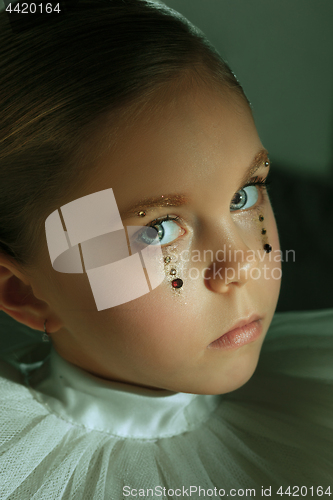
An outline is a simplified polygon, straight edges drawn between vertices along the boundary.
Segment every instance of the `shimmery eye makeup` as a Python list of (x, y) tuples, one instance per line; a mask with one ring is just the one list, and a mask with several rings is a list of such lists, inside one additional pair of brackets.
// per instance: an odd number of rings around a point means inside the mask
[[(239, 197), (238, 205), (242, 203), (242, 206), (230, 211), (245, 211), (254, 209), (258, 211), (260, 210), (260, 206), (256, 206), (258, 201), (260, 192), (263, 193), (267, 190), (267, 186), (272, 183), (267, 177), (256, 176), (251, 179), (239, 190), (235, 193), (235, 197), (238, 193), (242, 193)], [(164, 217), (157, 218), (145, 225), (144, 227), (153, 227), (157, 232), (160, 244), (165, 247), (175, 242), (179, 237), (180, 226), (177, 227), (173, 224), (166, 225), (167, 223), (173, 221), (176, 223), (182, 221), (178, 216), (172, 216), (168, 215)], [(144, 228), (139, 232), (138, 241), (147, 244), (151, 243), (145, 237)], [(256, 198), (251, 205), (244, 209), (249, 199), (251, 200), (251, 194)], [(141, 218), (147, 215), (144, 210), (137, 211), (137, 216)], [(247, 193), (246, 189), (252, 187), (258, 188), (251, 193)], [(266, 234), (266, 230), (264, 228), (262, 234)], [(168, 241), (163, 242), (163, 239), (169, 239)]]
[(145, 198), (138, 202), (134, 205), (121, 212), (121, 218), (123, 219), (130, 218), (136, 215), (137, 216), (142, 217), (146, 216), (149, 210), (153, 210), (157, 208), (172, 207), (178, 207), (184, 205), (188, 202), (187, 196), (180, 194), (172, 194), (168, 195), (162, 195), (158, 197), (149, 198)]

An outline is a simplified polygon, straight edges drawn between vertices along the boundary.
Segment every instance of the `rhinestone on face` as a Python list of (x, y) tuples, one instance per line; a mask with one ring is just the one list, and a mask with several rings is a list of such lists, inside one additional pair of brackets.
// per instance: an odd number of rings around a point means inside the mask
[(264, 164), (265, 166), (266, 167), (267, 167), (271, 164), (267, 161), (266, 160)]
[(171, 269), (170, 272), (171, 275), (175, 275), (176, 273), (176, 269)]
[(137, 215), (140, 217), (142, 217), (146, 216), (146, 212), (144, 211), (139, 211)]
[(172, 257), (168, 256), (164, 258), (164, 262), (166, 263), (170, 263), (171, 259), (171, 258)]
[(174, 280), (173, 279), (172, 284), (173, 288), (179, 288), (183, 286), (183, 281), (180, 279), (178, 278)]
[(271, 245), (267, 244), (264, 245), (264, 249), (267, 253), (271, 252), (272, 248)]
[(264, 219), (264, 218), (261, 214), (259, 217), (259, 221), (263, 221)]
[(266, 234), (266, 229), (263, 228), (261, 232), (262, 234)]

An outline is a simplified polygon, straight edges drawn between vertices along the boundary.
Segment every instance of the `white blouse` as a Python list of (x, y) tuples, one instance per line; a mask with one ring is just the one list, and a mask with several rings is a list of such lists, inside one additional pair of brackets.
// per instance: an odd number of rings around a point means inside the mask
[(333, 491), (333, 309), (318, 311), (276, 313), (264, 342), (257, 368), (250, 381), (238, 390), (222, 395), (198, 395), (145, 389), (134, 385), (112, 382), (96, 377), (66, 361), (51, 347), (49, 354), (40, 363), (0, 362), (0, 500), (122, 500), (128, 498), (160, 498), (167, 499), (186, 498), (263, 497), (262, 489), (273, 498), (300, 497), (329, 499)]

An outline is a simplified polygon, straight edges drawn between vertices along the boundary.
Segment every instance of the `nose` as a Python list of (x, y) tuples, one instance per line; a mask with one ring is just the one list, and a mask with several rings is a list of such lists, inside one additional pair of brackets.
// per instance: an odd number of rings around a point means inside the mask
[(258, 252), (260, 247), (254, 249), (249, 246), (249, 240), (253, 243), (253, 238), (247, 233), (246, 241), (238, 230), (234, 230), (223, 237), (222, 233), (218, 239), (218, 243), (214, 242), (213, 249), (210, 253), (210, 262), (206, 264), (206, 269), (204, 275), (205, 286), (209, 289), (217, 293), (226, 293), (234, 286), (240, 287), (245, 285), (249, 280), (258, 279), (260, 275), (259, 262), (259, 256)]

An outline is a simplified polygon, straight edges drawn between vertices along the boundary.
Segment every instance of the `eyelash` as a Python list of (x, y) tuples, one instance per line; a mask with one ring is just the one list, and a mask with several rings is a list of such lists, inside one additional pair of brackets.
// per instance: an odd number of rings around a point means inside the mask
[(256, 185), (259, 185), (261, 189), (263, 189), (267, 190), (267, 187), (273, 182), (270, 180), (268, 180), (268, 176), (265, 178), (258, 176), (257, 176), (252, 179), (239, 190), (246, 188), (245, 187)]
[[(267, 191), (268, 186), (270, 185), (272, 181), (268, 180), (268, 176), (264, 177), (256, 176), (243, 186), (237, 192), (249, 186), (259, 186), (260, 190), (262, 190)], [(181, 222), (181, 221), (180, 217), (176, 216), (171, 216), (167, 215), (166, 217), (160, 218), (155, 219), (145, 226), (150, 227), (152, 227), (158, 224), (160, 224), (166, 221), (170, 221), (171, 220)], [(168, 247), (168, 244), (164, 245)]]
[(155, 219), (145, 226), (150, 227), (152, 227), (156, 225), (157, 223), (161, 224), (163, 222), (171, 220), (180, 222), (181, 221), (180, 217), (176, 216), (171, 216), (167, 215), (167, 216), (163, 218), (159, 218)]

